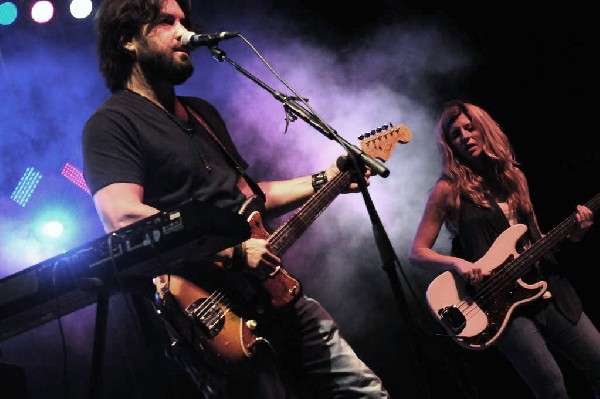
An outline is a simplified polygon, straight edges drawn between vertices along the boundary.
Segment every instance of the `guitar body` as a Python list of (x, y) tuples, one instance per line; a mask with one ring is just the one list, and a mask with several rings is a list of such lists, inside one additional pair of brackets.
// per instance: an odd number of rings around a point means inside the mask
[[(162, 297), (167, 290), (177, 303), (178, 308), (172, 310), (179, 315), (170, 314), (171, 318), (181, 317), (181, 309), (185, 318), (192, 321), (194, 344), (203, 354), (213, 368), (226, 373), (243, 364), (245, 360), (253, 356), (257, 342), (263, 341), (262, 337), (257, 337), (254, 331), (257, 326), (256, 320), (246, 320), (240, 317), (230, 309), (229, 299), (223, 293), (218, 291), (208, 292), (195, 284), (179, 276), (173, 275), (168, 276), (162, 275), (154, 279), (157, 293)], [(281, 308), (295, 300), (301, 291), (299, 282), (288, 274), (281, 266), (271, 270), (260, 270), (262, 287), (270, 294), (271, 306), (275, 309)], [(251, 228), (251, 238), (269, 239), (269, 235), (264, 227), (260, 213), (254, 209), (260, 206), (260, 201), (255, 197), (250, 197), (243, 206), (240, 214), (249, 213), (248, 222)]]
[(172, 309), (180, 314), (168, 315), (173, 318), (181, 317), (181, 309), (186, 318), (191, 320), (193, 343), (203, 354), (213, 367), (222, 372), (228, 372), (242, 363), (253, 355), (256, 343), (262, 339), (254, 334), (256, 324), (254, 320), (246, 320), (239, 317), (229, 308), (227, 298), (221, 293), (217, 291), (210, 293), (185, 279), (175, 275), (161, 275), (154, 279), (158, 295), (162, 296), (168, 290), (178, 305), (178, 309)]
[(475, 263), (491, 274), (478, 284), (473, 286), (465, 282), (463, 278), (450, 271), (443, 272), (429, 284), (426, 295), (427, 302), (432, 313), (456, 342), (467, 349), (478, 350), (485, 349), (494, 343), (504, 330), (514, 310), (519, 306), (541, 297), (548, 287), (544, 280), (531, 285), (526, 283), (516, 276), (512, 276), (507, 268), (519, 255), (516, 249), (517, 240), (528, 230), (524, 224), (516, 224), (505, 230), (494, 242), (484, 256)]

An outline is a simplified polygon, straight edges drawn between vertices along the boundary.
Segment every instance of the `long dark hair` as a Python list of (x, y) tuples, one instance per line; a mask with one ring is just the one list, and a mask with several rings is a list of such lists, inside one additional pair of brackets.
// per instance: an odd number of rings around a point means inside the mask
[[(125, 43), (140, 34), (143, 25), (152, 23), (159, 17), (161, 8), (164, 0), (103, 0), (95, 16), (96, 29), (98, 36), (97, 52), (99, 59), (100, 71), (104, 78), (107, 88), (112, 92), (123, 89), (130, 75), (135, 61), (134, 56), (123, 47)], [(176, 0), (185, 15), (188, 29), (190, 25), (191, 0)]]

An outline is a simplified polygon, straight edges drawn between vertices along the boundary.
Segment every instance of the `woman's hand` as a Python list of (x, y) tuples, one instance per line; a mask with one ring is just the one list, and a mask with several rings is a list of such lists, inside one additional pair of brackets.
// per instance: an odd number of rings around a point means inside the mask
[(594, 214), (590, 209), (585, 206), (581, 205), (577, 205), (576, 210), (576, 224), (575, 228), (572, 233), (568, 237), (569, 241), (575, 242), (579, 242), (587, 232), (591, 228), (594, 223)]
[(483, 280), (489, 273), (484, 271), (476, 263), (470, 262), (460, 258), (456, 258), (456, 260), (453, 264), (454, 270), (466, 280), (469, 284), (475, 284)]

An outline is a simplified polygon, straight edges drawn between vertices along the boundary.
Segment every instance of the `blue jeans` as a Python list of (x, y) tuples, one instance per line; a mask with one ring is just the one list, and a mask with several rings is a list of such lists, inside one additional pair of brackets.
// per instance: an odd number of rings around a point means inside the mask
[(175, 360), (186, 369), (194, 378), (203, 391), (206, 398), (233, 399), (317, 399), (350, 398), (373, 399), (389, 398), (389, 393), (385, 390), (379, 377), (361, 361), (351, 347), (341, 336), (337, 325), (329, 313), (316, 301), (303, 295), (289, 309), (270, 315), (259, 321), (257, 332), (267, 341), (259, 345), (258, 349), (242, 372), (230, 375), (225, 379), (209, 375), (203, 368), (202, 363), (190, 348), (180, 348), (173, 352)]
[(496, 344), (497, 349), (507, 357), (534, 394), (536, 398), (569, 398), (563, 375), (550, 349), (559, 351), (584, 373), (590, 383), (594, 398), (600, 398), (600, 333), (584, 312), (576, 325), (565, 319), (550, 300), (541, 307), (535, 319), (517, 315), (508, 325), (502, 336), (498, 340)]

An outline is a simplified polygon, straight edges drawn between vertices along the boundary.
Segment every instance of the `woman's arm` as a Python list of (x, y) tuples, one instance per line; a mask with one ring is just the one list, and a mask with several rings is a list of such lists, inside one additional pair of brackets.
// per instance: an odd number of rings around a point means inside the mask
[(452, 191), (449, 183), (443, 180), (438, 180), (429, 195), (421, 220), (409, 251), (409, 260), (412, 265), (423, 269), (432, 270), (439, 272), (451, 270), (462, 276), (473, 283), (481, 280), (484, 275), (483, 271), (473, 263), (457, 257), (442, 254), (437, 252), (432, 249), (437, 239), (445, 220), (449, 217), (451, 206), (451, 195)]

